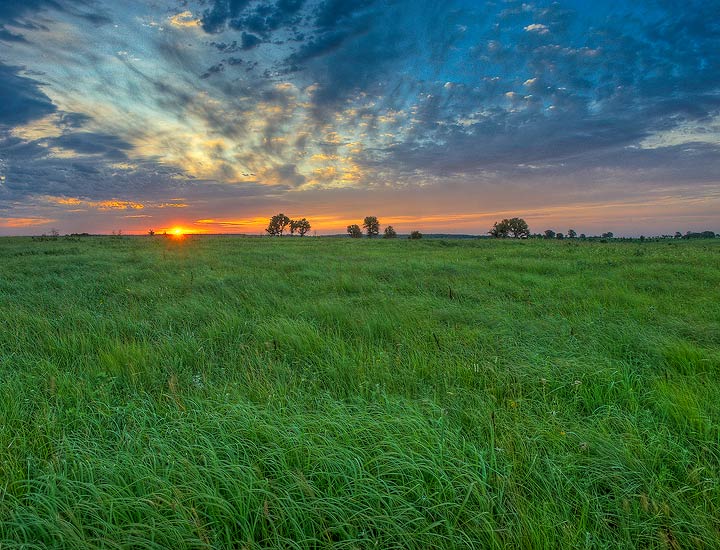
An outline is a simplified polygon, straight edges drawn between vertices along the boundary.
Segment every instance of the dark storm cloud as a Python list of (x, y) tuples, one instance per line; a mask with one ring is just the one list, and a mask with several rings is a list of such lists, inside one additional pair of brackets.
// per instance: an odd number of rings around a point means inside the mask
[(116, 136), (92, 132), (78, 132), (76, 133), (69, 133), (59, 137), (46, 140), (47, 145), (70, 150), (80, 154), (91, 155), (103, 155), (106, 159), (115, 161), (127, 158), (126, 152), (132, 149), (132, 145)]
[(243, 31), (241, 39), (241, 50), (248, 50), (252, 49), (261, 43), (263, 41), (257, 36)]
[(0, 41), (11, 42), (19, 42), (26, 41), (22, 35), (12, 33), (1, 25), (0, 26)]
[(22, 68), (10, 66), (0, 63), (0, 96), (2, 100), (0, 104), (0, 126), (5, 125), (12, 126), (26, 123), (54, 112), (56, 108), (50, 99), (40, 89), (37, 81), (21, 76)]
[[(385, 87), (382, 105), (400, 104), (404, 95), (415, 107), (413, 127), (375, 159), (409, 171), (426, 170), (439, 174), (466, 172), (489, 167), (508, 169), (519, 164), (541, 161), (567, 165), (581, 153), (585, 163), (599, 163), (607, 151), (617, 152), (659, 131), (710, 119), (720, 112), (718, 56), (720, 45), (711, 7), (697, 2), (699, 15), (685, 13), (685, 7), (665, 2), (656, 11), (614, 14), (593, 25), (586, 15), (553, 5), (539, 8), (518, 3), (493, 17), (466, 18), (467, 34), (428, 58), (424, 67), (414, 67), (415, 83), (403, 88), (395, 77), (396, 88)], [(323, 34), (325, 42), (307, 42), (292, 61), (305, 60), (311, 73), (324, 76), (320, 102), (343, 98), (357, 89), (381, 94), (375, 83), (390, 72), (409, 74), (413, 62), (400, 47), (403, 31), (385, 35), (375, 16), (371, 28), (363, 28), (363, 19), (352, 9), (367, 10), (367, 4), (335, 2), (319, 15), (317, 24), (344, 28)], [(671, 160), (682, 153), (674, 147), (651, 153), (655, 159), (664, 154)], [(446, 34), (453, 22), (438, 16), (436, 29)], [(439, 43), (432, 29), (423, 35), (432, 44)], [(415, 49), (422, 59), (423, 46), (418, 40)], [(363, 67), (374, 70), (363, 75)]]
[[(4, 185), (0, 186), (0, 202), (26, 201), (34, 196), (79, 197), (96, 200), (108, 199), (112, 197), (129, 198), (161, 196), (183, 187), (186, 177), (178, 180), (179, 172), (152, 159), (137, 161), (125, 167), (118, 167), (111, 163), (125, 160), (129, 144), (114, 136), (84, 132), (66, 134), (60, 137), (30, 141), (7, 135), (0, 137), (0, 157), (6, 164)], [(52, 147), (78, 153), (68, 158), (59, 157), (52, 152)]]
[(228, 28), (239, 31), (248, 31), (267, 38), (272, 31), (298, 24), (299, 20), (297, 15), (305, 4), (305, 0), (280, 0), (268, 3), (253, 3), (249, 0), (214, 0), (210, 8), (205, 11), (202, 18), (202, 28), (209, 33), (215, 33), (220, 32)]
[(285, 164), (283, 165), (275, 166), (268, 170), (265, 176), (273, 180), (274, 182), (286, 185), (289, 187), (296, 187), (305, 183), (307, 179), (305, 176), (298, 172), (296, 165), (292, 164)]
[(23, 26), (23, 17), (29, 14), (35, 13), (41, 10), (50, 8), (58, 10), (62, 10), (62, 6), (54, 0), (0, 0), (0, 23), (5, 24), (11, 24), (15, 26)]
[(55, 10), (59, 12), (64, 12), (87, 21), (96, 26), (108, 24), (112, 21), (107, 15), (100, 11), (94, 11), (94, 2), (86, 0), (0, 0), (0, 41), (13, 42), (24, 41), (24, 37), (8, 30), (5, 26), (10, 25), (23, 29), (28, 29), (46, 28), (28, 19), (46, 10)]
[[(320, 114), (325, 103), (333, 104), (358, 91), (379, 92), (378, 83), (384, 80), (409, 43), (401, 26), (393, 25), (403, 17), (396, 1), (358, 0), (329, 0), (320, 4), (314, 13), (307, 38), (287, 60), (287, 69), (306, 72), (321, 87), (316, 97)], [(416, 28), (412, 32), (421, 30)]]

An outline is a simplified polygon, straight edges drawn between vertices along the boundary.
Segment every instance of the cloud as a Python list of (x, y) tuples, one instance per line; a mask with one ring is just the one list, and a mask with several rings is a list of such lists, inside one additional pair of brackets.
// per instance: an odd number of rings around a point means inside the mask
[(536, 33), (540, 35), (544, 35), (549, 34), (550, 30), (546, 25), (542, 24), (535, 23), (525, 26), (524, 29), (527, 32)]
[(257, 36), (243, 31), (241, 39), (241, 50), (249, 50), (259, 45), (263, 41)]
[(47, 225), (58, 221), (50, 218), (34, 217), (21, 218), (17, 217), (0, 217), (0, 228), (23, 228)]
[(133, 146), (117, 136), (93, 132), (75, 132), (63, 134), (59, 137), (47, 140), (47, 144), (52, 147), (58, 147), (70, 150), (83, 155), (101, 155), (106, 159), (112, 161), (123, 160), (127, 158), (127, 151), (131, 150)]
[(85, 0), (0, 0), (0, 41), (13, 42), (21, 42), (25, 41), (23, 36), (7, 30), (6, 25), (21, 29), (32, 30), (45, 27), (33, 21), (33, 17), (45, 11), (52, 10), (71, 15), (89, 22), (97, 27), (111, 23), (110, 17), (99, 11), (86, 11), (86, 8), (96, 7)]
[(195, 28), (201, 26), (201, 21), (193, 16), (192, 12), (186, 10), (170, 17), (169, 21), (172, 26), (183, 28)]
[(256, 34), (266, 38), (271, 32), (298, 24), (300, 20), (297, 15), (305, 4), (305, 0), (278, 0), (274, 2), (256, 4), (252, 7), (250, 0), (212, 0), (212, 7), (205, 11), (202, 18), (202, 28), (209, 33), (218, 33), (228, 28), (238, 31), (243, 31)]
[(55, 111), (56, 107), (47, 95), (41, 91), (37, 82), (20, 74), (24, 70), (22, 67), (10, 66), (0, 63), (0, 95), (3, 99), (0, 103), (0, 125), (12, 126), (26, 123), (33, 120), (41, 118)]

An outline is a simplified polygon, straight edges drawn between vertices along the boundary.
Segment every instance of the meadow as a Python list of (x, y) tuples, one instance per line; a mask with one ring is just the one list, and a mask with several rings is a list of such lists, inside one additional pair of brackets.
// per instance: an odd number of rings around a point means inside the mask
[(0, 548), (336, 548), (341, 549), (518, 548), (720, 548), (720, 240), (633, 243), (527, 240), (370, 240), (366, 239), (201, 237), (96, 237), (40, 242), (24, 238), (0, 238)]

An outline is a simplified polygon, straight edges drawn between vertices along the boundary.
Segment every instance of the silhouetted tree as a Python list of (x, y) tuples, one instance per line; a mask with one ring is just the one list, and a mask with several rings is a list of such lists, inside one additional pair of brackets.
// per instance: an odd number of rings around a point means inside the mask
[(385, 228), (383, 238), (387, 239), (396, 238), (397, 234), (393, 227), (394, 226), (389, 225)]
[(682, 233), (680, 231), (676, 231), (674, 237), (676, 239), (678, 239), (682, 238)]
[(510, 231), (509, 224), (509, 220), (505, 219), (499, 222), (495, 222), (493, 226), (488, 233), (491, 237), (498, 238), (504, 238), (508, 237)]
[(311, 226), (310, 222), (307, 219), (303, 218), (296, 222), (296, 229), (301, 237), (302, 237), (311, 230)]
[(563, 233), (559, 232), (558, 232), (555, 237), (559, 240), (563, 240), (564, 238), (564, 237)]
[(579, 237), (581, 239), (586, 239), (586, 235), (583, 233), (581, 233)]
[(604, 232), (606, 233), (602, 233), (602, 238), (612, 239), (614, 236), (613, 232)]
[(148, 233), (149, 237), (150, 235), (151, 237), (155, 235), (155, 231), (153, 229), (149, 229)]
[(709, 231), (695, 232), (688, 231), (683, 238), (686, 239), (699, 239), (703, 238), (708, 239), (713, 239), (717, 236), (713, 231)]
[(577, 234), (575, 230), (573, 229), (569, 229), (567, 233), (568, 238), (573, 239), (577, 237)]
[(421, 232), (416, 230), (411, 232), (408, 238), (412, 240), (414, 240), (421, 239), (423, 236)]
[(276, 236), (282, 236), (285, 229), (291, 221), (287, 216), (282, 213), (280, 213), (271, 217), (268, 227), (267, 226), (266, 231), (269, 235)]
[(290, 234), (293, 235), (298, 228), (298, 226), (299, 220), (294, 220), (290, 219), (289, 226)]
[(530, 235), (528, 224), (521, 218), (515, 217), (510, 219), (504, 219), (500, 222), (496, 222), (489, 232), (492, 237), (499, 238), (513, 237), (514, 238), (528, 238)]
[(527, 222), (521, 218), (515, 217), (508, 220), (510, 234), (515, 238), (528, 238), (530, 234), (529, 228)]
[(377, 236), (379, 233), (379, 223), (378, 219), (374, 216), (368, 216), (364, 218), (363, 227), (366, 231), (368, 237), (371, 238)]
[(546, 239), (551, 239), (555, 238), (556, 233), (552, 230), (548, 229), (549, 230), (545, 230), (544, 235)]
[(347, 226), (347, 231), (348, 235), (352, 238), (361, 238), (362, 236), (362, 232), (360, 227), (356, 224), (352, 224), (352, 225)]

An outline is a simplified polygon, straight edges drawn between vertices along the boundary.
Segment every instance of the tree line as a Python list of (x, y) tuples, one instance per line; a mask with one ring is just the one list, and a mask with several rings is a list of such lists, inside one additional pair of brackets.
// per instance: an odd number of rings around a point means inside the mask
[[(269, 235), (276, 236), (282, 236), (288, 228), (291, 235), (297, 233), (302, 237), (310, 231), (311, 225), (309, 221), (305, 218), (298, 220), (292, 220), (283, 213), (278, 213), (270, 218), (268, 226), (265, 230)], [(364, 234), (369, 238), (373, 238), (379, 236), (380, 232), (380, 222), (376, 216), (368, 216), (363, 219), (362, 227), (357, 224), (348, 225), (346, 229), (348, 236), (352, 238), (362, 238)], [(383, 238), (388, 239), (397, 238), (397, 233), (391, 224), (384, 228), (383, 234)], [(408, 238), (413, 239), (421, 239), (423, 234), (419, 231), (412, 231)]]
[[(614, 232), (605, 232), (598, 236), (587, 236), (583, 233), (578, 234), (574, 229), (570, 228), (566, 233), (556, 232), (552, 229), (548, 229), (541, 233), (532, 234), (526, 221), (522, 218), (514, 217), (515, 218), (505, 219), (495, 223), (488, 233), (491, 237), (498, 238), (538, 238), (562, 240), (566, 238), (571, 239), (615, 239)], [(666, 235), (651, 237), (653, 239), (709, 239), (716, 238), (716, 233), (712, 231), (693, 232), (687, 231), (684, 235), (679, 231), (672, 235)], [(649, 238), (641, 234), (640, 238), (641, 242)]]
[[(380, 230), (380, 223), (377, 217), (373, 216), (368, 216), (364, 218), (362, 226), (368, 238), (373, 238), (379, 236)], [(354, 238), (363, 238), (363, 232), (359, 224), (352, 224), (347, 226), (346, 230), (349, 237)], [(391, 224), (384, 228), (383, 237), (385, 239), (390, 239), (397, 238), (397, 233)], [(422, 238), (422, 233), (418, 231), (412, 231), (408, 237), (413, 240)]]
[[(523, 218), (515, 217), (497, 221), (488, 232), (489, 236), (495, 238), (516, 238), (521, 239), (532, 238), (553, 239), (557, 240), (570, 239), (615, 239), (614, 232), (604, 232), (600, 235), (588, 236), (571, 228), (564, 233), (548, 229), (541, 233), (531, 233), (528, 224)], [(278, 213), (270, 218), (266, 233), (273, 236), (283, 236), (287, 230), (292, 235), (304, 236), (311, 230), (311, 223), (305, 218), (294, 220), (282, 213)], [(380, 222), (376, 216), (366, 216), (361, 224), (352, 224), (347, 226), (346, 231), (349, 238), (374, 238), (380, 236)], [(693, 232), (688, 231), (684, 234), (678, 231), (673, 235), (664, 235), (649, 238), (656, 239), (701, 239), (714, 238), (718, 235), (713, 231)], [(397, 233), (392, 225), (388, 225), (383, 229), (382, 238), (387, 239), (398, 238)], [(421, 231), (413, 231), (409, 234), (408, 239), (419, 239), (423, 237)], [(641, 236), (640, 240), (647, 240), (646, 236)]]

